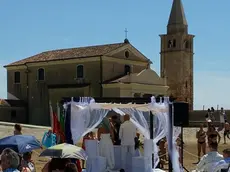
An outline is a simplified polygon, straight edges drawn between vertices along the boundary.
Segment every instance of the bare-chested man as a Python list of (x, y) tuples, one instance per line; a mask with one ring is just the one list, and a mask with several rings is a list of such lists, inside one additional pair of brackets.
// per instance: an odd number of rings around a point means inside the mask
[(228, 122), (225, 122), (224, 127), (224, 144), (226, 144), (226, 135), (229, 140), (230, 138), (229, 136), (230, 132), (230, 126)]

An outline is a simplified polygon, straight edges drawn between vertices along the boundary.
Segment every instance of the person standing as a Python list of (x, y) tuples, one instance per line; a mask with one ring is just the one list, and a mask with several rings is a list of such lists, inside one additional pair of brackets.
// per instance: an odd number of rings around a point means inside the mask
[(229, 136), (230, 132), (230, 126), (228, 122), (225, 122), (224, 127), (224, 144), (226, 144), (226, 135), (229, 140), (230, 138)]
[(206, 153), (206, 133), (203, 128), (203, 126), (201, 123), (200, 128), (200, 129), (201, 130), (197, 131), (196, 136), (197, 140), (198, 156), (198, 164), (200, 160), (201, 150), (204, 156)]
[(114, 137), (114, 145), (120, 145), (121, 143), (120, 138), (119, 140), (119, 135), (120, 127), (121, 125), (117, 115), (113, 115), (115, 116), (112, 116), (112, 118), (111, 122), (113, 127)]
[(223, 130), (225, 122), (225, 115), (226, 117), (225, 112), (222, 106), (219, 114), (220, 118), (220, 125), (218, 129), (218, 132)]
[(114, 150), (113, 143), (112, 141), (114, 137), (113, 134), (114, 134), (112, 130), (111, 131), (111, 126), (108, 118), (105, 117), (102, 121), (100, 125), (99, 126), (97, 135), (99, 142), (99, 155), (106, 158), (107, 160), (107, 168), (108, 170), (112, 170), (115, 166), (115, 161)]
[(121, 142), (121, 150), (122, 154), (121, 156), (122, 164), (122, 168), (126, 170), (127, 168), (127, 164), (126, 159), (127, 161), (127, 156), (128, 154), (132, 156), (134, 155), (135, 151), (135, 139), (137, 132), (137, 130), (133, 123), (130, 121), (130, 117), (127, 113), (124, 117), (124, 123), (122, 123), (120, 128), (119, 135)]

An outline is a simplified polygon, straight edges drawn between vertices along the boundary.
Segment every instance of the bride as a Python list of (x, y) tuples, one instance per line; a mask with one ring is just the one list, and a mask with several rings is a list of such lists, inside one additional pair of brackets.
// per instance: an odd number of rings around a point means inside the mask
[(99, 155), (106, 158), (107, 160), (107, 168), (109, 169), (113, 169), (115, 166), (114, 149), (112, 141), (113, 139), (113, 131), (111, 130), (111, 126), (108, 118), (104, 118), (100, 125), (99, 126), (97, 136), (98, 136), (99, 144)]

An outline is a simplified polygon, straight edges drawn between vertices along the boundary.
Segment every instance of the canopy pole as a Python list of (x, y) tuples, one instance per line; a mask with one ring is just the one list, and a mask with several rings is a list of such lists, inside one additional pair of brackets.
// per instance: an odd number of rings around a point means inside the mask
[[(169, 127), (168, 125), (169, 129), (169, 142), (168, 144), (172, 145), (170, 146), (172, 149), (173, 135), (173, 104), (172, 102), (169, 106)], [(168, 158), (169, 156), (168, 160), (169, 160), (168, 164), (168, 168), (169, 172), (172, 172), (173, 170), (172, 162), (171, 161), (171, 157), (174, 157), (169, 155), (171, 154), (168, 153)]]
[[(154, 124), (153, 126), (154, 116), (153, 114), (150, 110), (150, 139), (153, 140), (154, 136)], [(152, 152), (152, 166), (154, 166), (154, 155)]]

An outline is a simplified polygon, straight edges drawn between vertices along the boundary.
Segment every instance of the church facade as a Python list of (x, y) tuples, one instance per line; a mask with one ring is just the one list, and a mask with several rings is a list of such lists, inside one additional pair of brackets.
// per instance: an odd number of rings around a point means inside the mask
[(169, 21), (167, 34), (161, 36), (161, 77), (154, 71), (150, 69), (151, 61), (133, 46), (127, 39), (122, 43), (111, 44), (47, 51), (19, 61), (4, 66), (7, 70), (7, 85), (8, 99), (17, 99), (26, 102), (26, 122), (32, 124), (49, 125), (49, 118), (50, 102), (54, 110), (55, 110), (58, 101), (63, 97), (82, 97), (86, 96), (91, 97), (142, 97), (154, 95), (171, 95), (178, 98), (183, 101), (188, 101), (191, 105), (191, 110), (193, 106), (193, 35), (187, 34), (187, 24), (182, 5), (180, 0), (174, 0)]
[(27, 121), (32, 124), (49, 124), (49, 103), (50, 101), (54, 110), (57, 106), (57, 102), (61, 100), (64, 97), (133, 97), (137, 97), (155, 95), (167, 95), (168, 87), (165, 79), (159, 77), (156, 72), (150, 69), (151, 61), (141, 53), (126, 40), (124, 43), (110, 44), (94, 46), (67, 49), (48, 51), (13, 63), (6, 66), (7, 71), (8, 93), (21, 100), (24, 100), (27, 104), (28, 117)]

